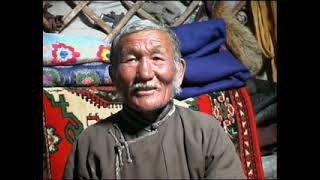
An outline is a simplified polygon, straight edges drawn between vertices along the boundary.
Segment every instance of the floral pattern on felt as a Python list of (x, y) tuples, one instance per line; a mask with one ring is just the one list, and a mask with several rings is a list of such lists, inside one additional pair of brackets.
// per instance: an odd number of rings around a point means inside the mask
[(61, 141), (61, 139), (56, 133), (55, 129), (52, 127), (48, 127), (47, 130), (48, 146), (50, 155), (51, 154), (55, 154), (58, 150), (58, 146)]
[(225, 97), (225, 93), (224, 92), (220, 92), (220, 95), (216, 98), (218, 99), (213, 99), (213, 105), (214, 103), (213, 112), (213, 116), (221, 123), (222, 121), (222, 125), (226, 133), (233, 138), (237, 133), (233, 128), (231, 125), (235, 123), (235, 110), (233, 106), (230, 101), (229, 97)]
[(110, 48), (108, 47), (106, 47), (102, 45), (100, 45), (97, 53), (97, 57), (102, 61), (110, 64)]
[(61, 43), (57, 44), (52, 44), (53, 50), (52, 49), (53, 63), (55, 65), (69, 65), (74, 64), (77, 60), (77, 59), (80, 55), (80, 53), (75, 51), (73, 47), (67, 46), (65, 44)]
[(94, 72), (77, 72), (75, 76), (76, 76), (76, 84), (81, 84), (83, 86), (96, 86), (100, 84), (100, 79), (98, 74)]
[(58, 71), (54, 69), (44, 68), (43, 69), (43, 85), (46, 86), (55, 86), (61, 83), (61, 78)]

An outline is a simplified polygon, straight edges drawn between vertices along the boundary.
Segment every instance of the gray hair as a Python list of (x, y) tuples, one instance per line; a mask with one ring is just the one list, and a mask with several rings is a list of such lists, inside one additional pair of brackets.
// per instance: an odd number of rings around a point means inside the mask
[(163, 32), (167, 34), (173, 48), (174, 59), (175, 69), (176, 71), (174, 79), (174, 95), (180, 94), (181, 90), (181, 86), (177, 85), (176, 78), (177, 72), (179, 72), (180, 71), (179, 64), (181, 60), (180, 43), (180, 42), (176, 35), (170, 28), (170, 27), (164, 24), (156, 24), (148, 20), (137, 20), (127, 24), (116, 36), (112, 42), (110, 58), (111, 60), (111, 68), (112, 72), (110, 73), (115, 73), (116, 68), (119, 64), (119, 43), (121, 39), (130, 34), (142, 31), (151, 30), (158, 30)]

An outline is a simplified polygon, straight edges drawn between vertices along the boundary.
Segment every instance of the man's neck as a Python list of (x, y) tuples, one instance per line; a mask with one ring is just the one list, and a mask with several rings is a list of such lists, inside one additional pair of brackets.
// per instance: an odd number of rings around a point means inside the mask
[(150, 129), (156, 128), (163, 123), (163, 121), (166, 117), (171, 112), (174, 107), (173, 101), (169, 101), (166, 106), (158, 110), (151, 113), (152, 112), (144, 113), (143, 114), (140, 112), (135, 110), (124, 104), (123, 108), (120, 114), (122, 120), (118, 122), (119, 126), (122, 131), (127, 133), (135, 136), (136, 137), (137, 133), (141, 132), (147, 129), (152, 130)]
[(141, 117), (149, 122), (155, 122), (159, 116), (166, 106), (164, 107), (154, 111), (139, 111), (139, 113)]
[(167, 115), (167, 111), (172, 108), (171, 107), (173, 102), (171, 101), (169, 101), (165, 106), (159, 109), (152, 111), (139, 111), (134, 109), (127, 105), (125, 105), (126, 110), (128, 110), (134, 113), (140, 117), (141, 117), (141, 119), (145, 121), (149, 124), (150, 123), (152, 123), (163, 118), (166, 113)]

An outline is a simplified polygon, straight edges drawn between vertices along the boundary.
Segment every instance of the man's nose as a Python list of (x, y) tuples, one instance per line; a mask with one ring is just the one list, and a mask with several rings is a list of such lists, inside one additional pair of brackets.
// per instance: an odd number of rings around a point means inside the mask
[(139, 79), (143, 81), (147, 81), (153, 79), (154, 75), (154, 73), (151, 62), (148, 58), (142, 58), (141, 60), (140, 58), (139, 64), (137, 68), (137, 75)]

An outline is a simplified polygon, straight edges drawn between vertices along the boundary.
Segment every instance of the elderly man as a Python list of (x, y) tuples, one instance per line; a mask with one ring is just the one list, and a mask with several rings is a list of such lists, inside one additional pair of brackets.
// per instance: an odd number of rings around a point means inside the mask
[(145, 20), (134, 22), (125, 26), (112, 43), (111, 56), (112, 65), (109, 70), (111, 76), (123, 100), (124, 105), (122, 110), (103, 121), (87, 128), (77, 139), (70, 156), (64, 174), (65, 179), (125, 179), (129, 178), (138, 179), (142, 178), (153, 179), (200, 179), (245, 178), (240, 160), (230, 139), (220, 126), (219, 122), (207, 115), (175, 105), (173, 101), (174, 96), (181, 91), (180, 86), (182, 82), (186, 66), (179, 50), (179, 42), (175, 34), (167, 27)]

